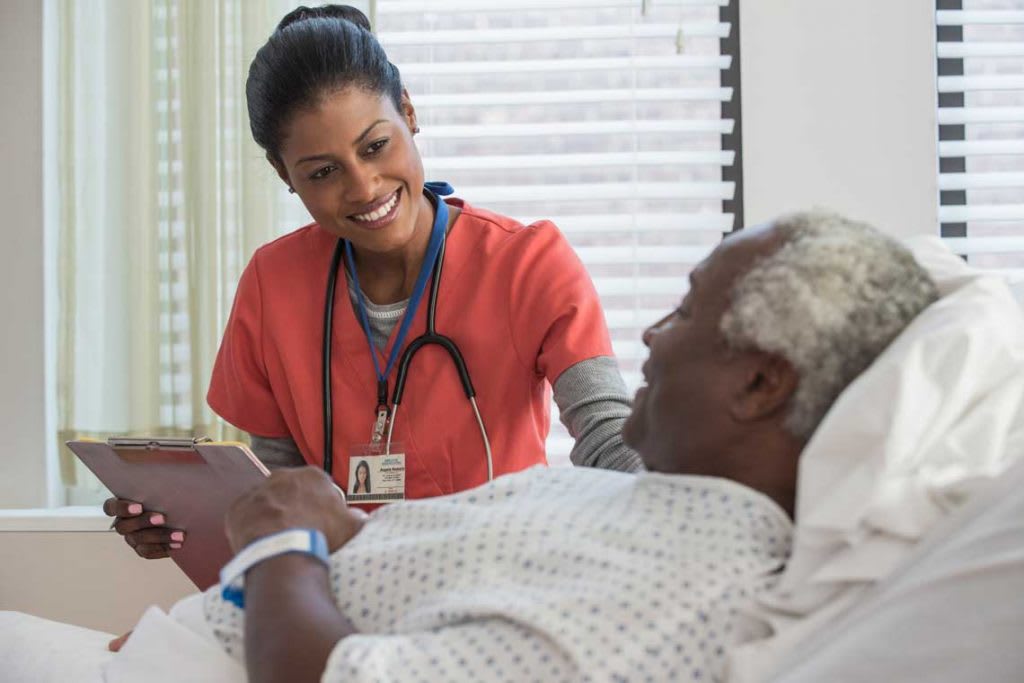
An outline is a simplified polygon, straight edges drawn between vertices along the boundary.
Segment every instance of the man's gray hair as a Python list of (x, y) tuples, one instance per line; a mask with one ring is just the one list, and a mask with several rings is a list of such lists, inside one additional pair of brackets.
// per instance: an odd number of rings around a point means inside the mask
[(866, 224), (852, 221), (832, 213), (817, 211), (787, 215), (774, 223), (782, 238), (782, 246), (758, 262), (734, 284), (729, 308), (723, 315), (719, 326), (729, 346), (739, 349), (756, 349), (780, 355), (793, 366), (800, 379), (785, 421), (790, 433), (808, 439), (844, 388), (863, 372), (918, 314), (939, 297), (934, 283), (905, 247)]

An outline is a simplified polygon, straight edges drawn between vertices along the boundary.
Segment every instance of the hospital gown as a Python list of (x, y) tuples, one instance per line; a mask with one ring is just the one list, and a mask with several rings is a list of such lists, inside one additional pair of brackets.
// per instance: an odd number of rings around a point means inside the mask
[[(359, 632), (338, 642), (329, 659), (323, 681), (511, 681), (722, 680), (728, 648), (753, 636), (743, 632), (737, 614), (754, 595), (769, 588), (788, 554), (792, 523), (772, 500), (735, 482), (714, 478), (644, 473), (637, 475), (586, 469), (551, 469), (537, 467), (454, 496), (391, 505), (376, 512), (358, 535), (331, 557), (331, 582), (339, 607)], [(214, 633), (231, 656), (243, 658), (243, 613), (211, 590), (205, 597), (205, 613)]]

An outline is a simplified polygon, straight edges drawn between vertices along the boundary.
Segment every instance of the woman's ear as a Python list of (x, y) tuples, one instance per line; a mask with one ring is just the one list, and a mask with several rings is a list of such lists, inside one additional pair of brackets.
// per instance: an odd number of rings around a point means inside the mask
[(290, 178), (282, 162), (275, 156), (267, 152), (266, 157), (267, 161), (270, 163), (281, 180), (288, 186), (290, 190), (294, 191)]
[(733, 396), (730, 411), (734, 419), (741, 422), (755, 421), (775, 415), (786, 408), (799, 383), (799, 377), (796, 371), (788, 361), (779, 355), (757, 351), (744, 353), (739, 385)]
[(419, 132), (417, 120), (416, 112), (408, 92), (405, 88), (403, 88), (401, 98), (401, 113), (407, 124), (410, 131), (414, 134)]

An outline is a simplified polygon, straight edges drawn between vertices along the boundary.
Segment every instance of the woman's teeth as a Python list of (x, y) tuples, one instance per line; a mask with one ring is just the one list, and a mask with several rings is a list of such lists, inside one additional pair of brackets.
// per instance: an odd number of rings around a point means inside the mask
[(373, 222), (387, 215), (394, 207), (398, 199), (398, 192), (396, 191), (388, 202), (371, 212), (363, 214), (356, 214), (352, 216), (355, 220), (365, 222)]

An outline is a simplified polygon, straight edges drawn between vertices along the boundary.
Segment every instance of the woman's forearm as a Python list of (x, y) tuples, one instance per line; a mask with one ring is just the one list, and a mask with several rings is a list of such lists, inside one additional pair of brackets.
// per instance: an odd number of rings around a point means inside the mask
[(578, 363), (565, 370), (554, 384), (554, 399), (559, 408), (561, 420), (576, 441), (570, 457), (574, 465), (633, 472), (644, 468), (639, 455), (624, 443), (621, 436), (622, 426), (631, 411), (631, 401), (618, 369), (615, 359), (611, 357), (595, 357)]
[(302, 554), (291, 553), (272, 558), (257, 565), (247, 572), (245, 582), (246, 623), (245, 630), (246, 663), (249, 680), (255, 683), (290, 681), (298, 683), (320, 681), (329, 656), (339, 640), (353, 633), (354, 629), (338, 608), (331, 591), (328, 568), (316, 558)]

